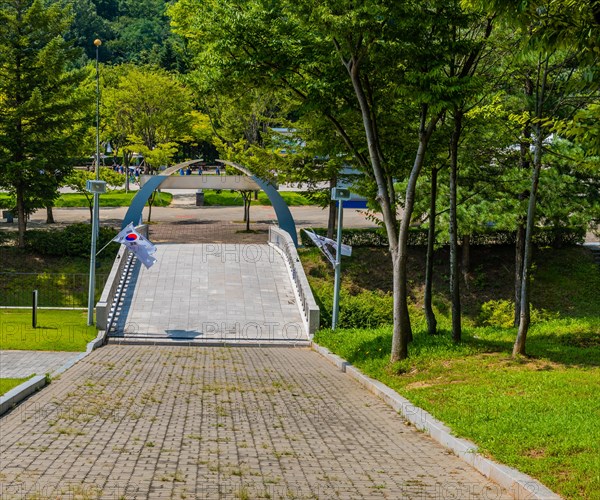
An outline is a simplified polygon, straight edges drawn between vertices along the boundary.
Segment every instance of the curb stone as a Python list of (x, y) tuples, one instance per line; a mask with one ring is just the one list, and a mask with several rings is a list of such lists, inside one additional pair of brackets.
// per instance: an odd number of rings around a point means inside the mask
[[(0, 416), (14, 408), (18, 404), (31, 395), (46, 386), (47, 380), (46, 375), (37, 375), (9, 391), (0, 397)], [(86, 345), (86, 351), (71, 359), (61, 367), (53, 372), (51, 376), (57, 376), (63, 373), (82, 359), (89, 355), (91, 352), (105, 344), (106, 331), (99, 331), (97, 337)]]
[(515, 469), (496, 462), (479, 454), (477, 445), (465, 439), (459, 438), (453, 435), (451, 429), (424, 410), (418, 407), (389, 387), (382, 383), (367, 376), (344, 359), (332, 353), (328, 349), (313, 342), (312, 349), (322, 355), (331, 363), (357, 381), (372, 393), (380, 398), (419, 430), (427, 432), (432, 438), (451, 451), (486, 477), (495, 482), (512, 494), (515, 499), (524, 500), (560, 500), (561, 497), (533, 478)]

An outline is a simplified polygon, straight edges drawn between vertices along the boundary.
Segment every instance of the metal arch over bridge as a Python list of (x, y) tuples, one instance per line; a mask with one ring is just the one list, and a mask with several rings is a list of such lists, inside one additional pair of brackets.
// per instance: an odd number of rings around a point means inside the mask
[[(193, 188), (246, 190), (254, 190), (261, 189), (266, 193), (275, 211), (278, 221), (279, 227), (289, 233), (296, 247), (298, 247), (298, 242), (295, 223), (289, 208), (273, 184), (253, 174), (249, 169), (231, 161), (223, 160), (216, 161), (230, 166), (240, 171), (248, 177), (203, 175), (197, 176), (185, 176), (181, 177), (165, 175), (145, 176), (143, 185), (134, 198), (122, 222), (122, 229), (130, 223), (137, 225), (141, 221), (144, 207), (154, 191), (160, 187), (176, 189)], [(175, 172), (183, 165), (187, 166), (190, 162), (170, 167), (165, 173)]]

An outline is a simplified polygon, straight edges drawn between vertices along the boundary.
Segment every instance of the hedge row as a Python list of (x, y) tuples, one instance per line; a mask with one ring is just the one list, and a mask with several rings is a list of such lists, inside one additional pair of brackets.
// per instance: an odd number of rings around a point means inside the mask
[[(28, 230), (25, 234), (25, 238), (26, 246), (31, 250), (42, 255), (65, 256), (89, 256), (91, 245), (91, 224), (72, 224), (60, 230)], [(109, 227), (100, 227), (99, 236), (97, 243), (97, 249), (99, 250), (117, 235), (117, 231)]]
[[(537, 228), (533, 238), (534, 244), (541, 247), (558, 247), (578, 244), (584, 242), (586, 232), (584, 228)], [(388, 247), (388, 238), (384, 231), (379, 228), (355, 229), (349, 228), (343, 230), (342, 243), (357, 247)], [(470, 236), (470, 244), (480, 246), (503, 245), (514, 245), (516, 241), (516, 232), (512, 231), (492, 230), (474, 234)], [(424, 228), (410, 228), (408, 236), (408, 246), (425, 246), (427, 242), (428, 231)], [(312, 244), (310, 239), (305, 232), (301, 230), (301, 239), (303, 246)], [(327, 231), (325, 228), (316, 228), (315, 232), (320, 235), (326, 235)]]

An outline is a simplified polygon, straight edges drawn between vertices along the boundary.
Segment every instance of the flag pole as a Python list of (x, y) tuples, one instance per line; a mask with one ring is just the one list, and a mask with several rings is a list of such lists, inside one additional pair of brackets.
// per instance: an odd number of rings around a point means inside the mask
[(96, 257), (105, 249), (114, 241), (114, 240), (115, 239), (111, 240), (103, 247), (96, 253)]

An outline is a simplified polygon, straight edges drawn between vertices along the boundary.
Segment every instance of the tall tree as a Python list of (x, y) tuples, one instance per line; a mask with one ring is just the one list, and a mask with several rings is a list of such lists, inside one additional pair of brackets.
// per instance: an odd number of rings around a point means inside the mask
[[(408, 309), (407, 259), (408, 230), (411, 223), (417, 182), (432, 135), (449, 102), (451, 82), (444, 73), (449, 38), (447, 13), (442, 2), (352, 2), (333, 0), (318, 3), (303, 1), (262, 1), (202, 3), (191, 0), (179, 0), (171, 10), (176, 27), (199, 49), (199, 61), (249, 85), (278, 85), (292, 92), (301, 102), (300, 112), (316, 111), (328, 120), (371, 183), (383, 215), (393, 264), (394, 316), (392, 362), (406, 357), (412, 333)], [(396, 192), (395, 179), (406, 179), (405, 192)], [(403, 215), (397, 218), (400, 207)]]
[[(102, 100), (102, 115), (111, 117), (102, 133), (105, 138), (110, 140), (112, 145), (123, 151), (128, 150), (130, 154), (136, 145), (143, 146), (148, 152), (165, 145), (170, 151), (172, 143), (184, 140), (190, 136), (194, 118), (192, 113), (190, 92), (166, 71), (122, 64), (107, 71), (106, 82)], [(153, 168), (161, 165), (155, 161)]]
[(80, 50), (74, 50), (64, 39), (72, 18), (71, 11), (60, 2), (46, 4), (41, 0), (1, 0), (0, 5), (0, 184), (15, 195), (18, 220), (19, 245), (24, 247), (27, 215), (29, 211), (46, 205), (57, 193), (57, 183), (47, 182), (46, 172), (52, 172), (55, 178), (63, 177), (71, 168), (65, 158), (84, 132), (84, 127), (91, 95), (80, 87), (88, 74), (85, 69), (72, 69), (71, 64), (79, 58)]

